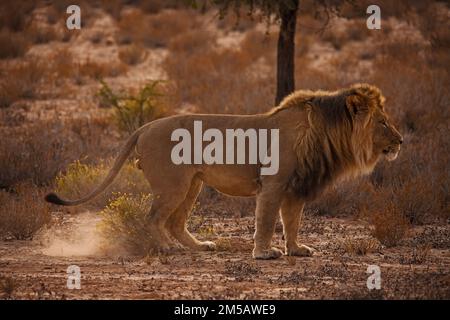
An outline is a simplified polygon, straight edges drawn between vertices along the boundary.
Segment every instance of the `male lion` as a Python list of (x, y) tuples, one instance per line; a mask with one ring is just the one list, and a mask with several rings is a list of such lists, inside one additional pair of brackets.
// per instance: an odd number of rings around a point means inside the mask
[[(104, 190), (112, 181), (136, 145), (139, 164), (150, 184), (154, 195), (154, 200), (148, 219), (149, 234), (155, 241), (159, 250), (168, 250), (176, 245), (171, 237), (188, 248), (200, 250), (214, 250), (214, 242), (197, 240), (186, 228), (186, 222), (195, 201), (204, 183), (226, 194), (234, 196), (256, 196), (256, 226), (253, 255), (257, 259), (269, 259), (281, 257), (282, 251), (270, 245), (279, 210), (284, 228), (285, 255), (310, 256), (314, 251), (307, 246), (297, 244), (298, 228), (305, 202), (314, 199), (328, 186), (338, 180), (370, 172), (380, 158), (386, 157), (389, 161), (396, 159), (403, 141), (401, 135), (389, 121), (384, 108), (384, 98), (377, 87), (366, 84), (358, 84), (335, 92), (315, 91), (297, 91), (288, 96), (276, 107), (267, 113), (249, 116), (237, 115), (206, 115), (202, 114), (180, 115), (157, 120), (145, 125), (132, 134), (125, 145), (104, 182), (87, 196), (79, 200), (64, 200), (52, 193), (46, 196), (46, 200), (59, 205), (78, 205), (91, 199)], [(260, 175), (261, 164), (187, 164), (175, 165), (171, 160), (171, 151), (175, 143), (171, 139), (171, 133), (178, 128), (186, 128), (192, 133), (194, 120), (201, 120), (204, 128), (216, 128), (223, 132), (229, 128), (279, 129), (279, 171), (274, 175)]]

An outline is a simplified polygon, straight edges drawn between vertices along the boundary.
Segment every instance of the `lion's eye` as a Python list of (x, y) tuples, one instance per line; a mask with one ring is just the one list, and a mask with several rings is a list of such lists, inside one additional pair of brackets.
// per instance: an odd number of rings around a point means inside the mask
[(379, 122), (381, 123), (383, 127), (387, 128), (388, 127), (386, 121), (383, 120)]

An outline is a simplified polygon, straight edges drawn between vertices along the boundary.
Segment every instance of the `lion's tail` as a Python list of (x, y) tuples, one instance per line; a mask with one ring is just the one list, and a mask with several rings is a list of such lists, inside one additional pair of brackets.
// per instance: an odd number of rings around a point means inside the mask
[(133, 148), (136, 144), (139, 137), (144, 127), (142, 127), (135, 131), (128, 140), (125, 144), (120, 153), (116, 159), (112, 168), (109, 172), (107, 176), (101, 184), (89, 194), (82, 198), (77, 200), (67, 200), (61, 199), (58, 195), (54, 193), (50, 193), (46, 195), (45, 200), (48, 202), (59, 205), (69, 206), (73, 206), (81, 204), (86, 202), (90, 200), (95, 197), (107, 188), (109, 184), (111, 184), (130, 154)]

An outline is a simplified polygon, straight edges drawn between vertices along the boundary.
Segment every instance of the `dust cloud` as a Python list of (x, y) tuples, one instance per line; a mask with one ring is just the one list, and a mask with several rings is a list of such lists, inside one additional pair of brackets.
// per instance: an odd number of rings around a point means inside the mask
[(42, 254), (50, 256), (60, 256), (64, 257), (73, 256), (88, 256), (99, 255), (101, 251), (102, 238), (98, 230), (97, 225), (101, 218), (95, 212), (85, 212), (71, 217), (63, 224), (44, 231), (39, 240), (43, 245)]

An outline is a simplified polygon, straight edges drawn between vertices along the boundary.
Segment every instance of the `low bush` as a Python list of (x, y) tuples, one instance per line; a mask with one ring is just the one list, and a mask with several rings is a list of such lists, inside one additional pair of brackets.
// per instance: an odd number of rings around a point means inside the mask
[(102, 219), (99, 225), (99, 230), (105, 240), (105, 246), (107, 250), (124, 250), (126, 253), (144, 256), (152, 252), (155, 245), (146, 228), (147, 217), (152, 203), (152, 197), (150, 194), (132, 195), (124, 193), (118, 193), (101, 213)]
[[(80, 198), (84, 196), (89, 192), (95, 189), (104, 179), (110, 170), (110, 166), (103, 162), (96, 165), (91, 165), (83, 164), (77, 161), (68, 166), (67, 170), (56, 177), (56, 191), (63, 197), (74, 199)], [(103, 192), (98, 196), (85, 205), (97, 209), (102, 209), (108, 204), (114, 193), (121, 193), (140, 194), (149, 192), (149, 185), (141, 170), (139, 170), (133, 162), (127, 162), (122, 169), (112, 184)]]
[(398, 245), (401, 240), (406, 236), (408, 231), (410, 228), (410, 224), (407, 219), (403, 214), (396, 204), (385, 200), (387, 202), (385, 206), (379, 211), (370, 214), (369, 219), (373, 225), (373, 236), (379, 240), (382, 244), (388, 247), (392, 247)]
[(140, 63), (144, 61), (146, 57), (146, 52), (144, 48), (138, 45), (133, 44), (119, 49), (119, 51), (118, 55), (120, 60), (126, 64), (131, 65), (135, 65)]
[(44, 193), (35, 186), (28, 183), (22, 183), (6, 191), (0, 189), (0, 238), (7, 238), (21, 240), (29, 240), (44, 226), (51, 222), (50, 206), (43, 200)]
[(0, 59), (15, 58), (24, 56), (29, 46), (29, 42), (27, 38), (21, 33), (13, 33), (6, 29), (2, 29), (0, 32)]
[(121, 44), (128, 44), (132, 43), (142, 45), (149, 47), (162, 47), (167, 45), (171, 38), (187, 31), (198, 28), (199, 24), (194, 11), (188, 10), (164, 10), (155, 14), (147, 15), (138, 10), (130, 10), (123, 14), (118, 24), (119, 30), (116, 36), (117, 42)]
[(98, 159), (98, 155), (111, 156), (118, 142), (112, 138), (110, 130), (104, 123), (103, 119), (92, 118), (88, 120), (75, 118), (67, 121), (47, 121), (37, 120), (30, 124), (8, 127), (0, 127), (0, 135), (5, 138), (0, 139), (0, 187), (7, 188), (24, 181), (31, 181), (39, 186), (51, 183), (56, 175), (74, 160), (82, 158), (87, 159), (91, 158)]
[(42, 62), (33, 58), (24, 61), (20, 63), (7, 65), (7, 67), (0, 71), (0, 108), (4, 107), (8, 107), (15, 102), (21, 99), (28, 99), (35, 98), (38, 93), (38, 86), (42, 78), (42, 74), (45, 73), (45, 67)]

